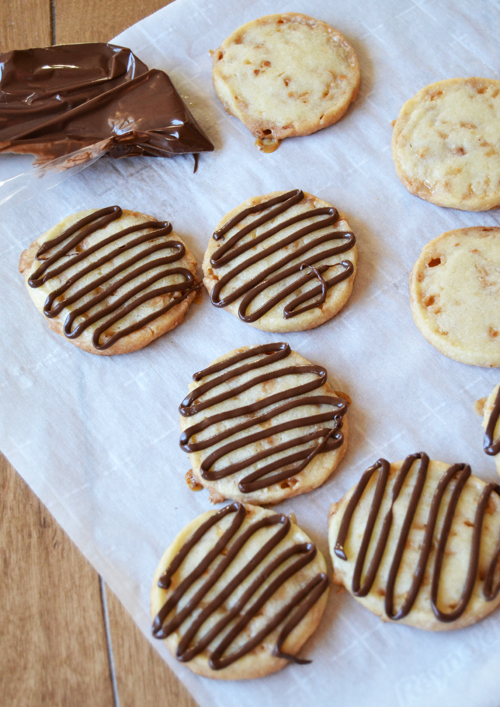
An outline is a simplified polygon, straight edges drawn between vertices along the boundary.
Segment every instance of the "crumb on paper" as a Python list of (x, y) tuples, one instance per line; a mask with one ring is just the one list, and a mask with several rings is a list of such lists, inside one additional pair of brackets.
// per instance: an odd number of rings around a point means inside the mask
[(482, 397), (475, 402), (473, 407), (475, 412), (478, 416), (483, 417), (484, 415), (484, 410), (487, 398), (488, 397)]

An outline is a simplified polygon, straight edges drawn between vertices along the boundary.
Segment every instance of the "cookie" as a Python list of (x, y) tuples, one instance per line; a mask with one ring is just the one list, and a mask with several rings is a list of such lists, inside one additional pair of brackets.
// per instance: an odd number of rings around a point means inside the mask
[(328, 24), (299, 13), (285, 13), (265, 16), (239, 27), (213, 53), (212, 77), (215, 90), (226, 111), (239, 119), (258, 141), (256, 145), (276, 147), (281, 139), (311, 134), (338, 121), (357, 97), (360, 81), (360, 70), (355, 52), (345, 38)]
[(146, 215), (112, 206), (104, 209), (83, 211), (66, 218), (59, 224), (39, 237), (21, 256), (19, 268), (24, 275), (29, 294), (37, 308), (46, 317), (50, 328), (87, 352), (105, 355), (128, 353), (142, 348), (159, 336), (180, 324), (199, 287), (196, 275), (196, 262), (187, 248), (173, 231), (170, 223), (157, 221)]
[(483, 410), (484, 417), (482, 423), (485, 430), (484, 440), (483, 444), (485, 453), (490, 456), (494, 457), (496, 469), (500, 477), (500, 384), (498, 384), (484, 401)]
[(167, 549), (155, 574), (151, 596), (151, 612), (153, 619), (153, 636), (164, 640), (171, 653), (196, 673), (208, 677), (231, 680), (261, 677), (279, 670), (289, 662), (302, 663), (311, 662), (297, 657), (299, 650), (318, 625), (326, 605), (328, 590), (325, 559), (306, 534), (287, 516), (250, 505), (232, 503), (221, 510), (204, 513), (189, 524)]
[(259, 329), (274, 332), (300, 331), (315, 328), (336, 315), (346, 303), (352, 291), (357, 264), (356, 239), (346, 220), (332, 205), (298, 189), (287, 192), (275, 192), (247, 200), (227, 214), (219, 223), (209, 242), (203, 263), (204, 283), (215, 306), (224, 308), (245, 322)]
[(481, 78), (457, 78), (436, 82), (424, 88), (404, 104), (394, 126), (392, 141), (392, 152), (397, 174), (410, 193), (440, 206), (473, 211), (481, 211), (497, 208), (500, 204), (500, 81)]
[(500, 603), (500, 486), (486, 483), (471, 475), (470, 465), (464, 464), (448, 465), (438, 461), (430, 461), (425, 453), (411, 454), (402, 462), (391, 463), (381, 458), (364, 473), (357, 485), (338, 502), (331, 506), (329, 517), (329, 543), (334, 569), (334, 581), (346, 587), (361, 604), (384, 620), (393, 620), (426, 630), (439, 631), (459, 628), (475, 623), (493, 611)]
[(332, 474), (346, 452), (348, 432), (346, 414), (348, 403), (331, 389), (327, 381), (327, 371), (321, 366), (312, 364), (290, 349), (287, 343), (275, 343), (258, 346), (248, 346), (237, 349), (217, 359), (206, 369), (194, 375), (189, 394), (181, 404), (181, 448), (189, 454), (193, 475), (197, 482), (209, 490), (213, 503), (229, 499), (262, 505), (275, 503), (317, 488)]
[(444, 233), (427, 244), (413, 267), (410, 280), (410, 301), (413, 318), (417, 326), (426, 339), (443, 354), (462, 363), (487, 367), (500, 367), (500, 228), (475, 227), (453, 230)]

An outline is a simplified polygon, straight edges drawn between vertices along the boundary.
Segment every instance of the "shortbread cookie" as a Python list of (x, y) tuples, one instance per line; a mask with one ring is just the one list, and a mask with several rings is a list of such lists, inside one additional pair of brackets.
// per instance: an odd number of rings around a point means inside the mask
[(212, 74), (215, 90), (226, 111), (238, 118), (257, 139), (275, 141), (294, 136), (308, 135), (337, 122), (356, 98), (360, 81), (360, 69), (354, 50), (344, 37), (326, 23), (298, 13), (284, 13), (262, 17), (246, 24), (234, 31), (213, 54), (213, 69)]
[(444, 355), (466, 364), (493, 367), (500, 366), (500, 229), (477, 227), (448, 231), (427, 244), (413, 267), (410, 280), (410, 299), (413, 318), (424, 337)]
[(317, 327), (337, 314), (347, 301), (352, 291), (357, 263), (356, 239), (344, 217), (330, 204), (300, 190), (287, 192), (275, 192), (247, 200), (227, 214), (219, 223), (209, 242), (203, 263), (204, 283), (215, 306), (225, 308), (243, 321), (257, 328), (274, 332), (300, 331)]
[(180, 405), (182, 434), (180, 440), (181, 448), (189, 454), (193, 477), (210, 491), (212, 502), (230, 499), (263, 505), (277, 503), (283, 500), (309, 491), (321, 485), (337, 467), (347, 450), (347, 402), (332, 390), (327, 381), (327, 371), (321, 366), (313, 365), (296, 353), (285, 342), (239, 348), (217, 359), (206, 369), (194, 375), (189, 394)]
[(483, 411), (484, 416), (482, 424), (485, 430), (484, 441), (484, 450), (486, 454), (494, 457), (496, 469), (500, 477), (500, 383), (493, 390), (485, 401)]
[(159, 336), (181, 323), (198, 287), (195, 260), (168, 222), (159, 222), (146, 215), (112, 206), (104, 209), (83, 211), (67, 218), (37, 239), (21, 256), (19, 268), (24, 275), (28, 291), (38, 310), (46, 316), (50, 328), (87, 352), (106, 355), (126, 353), (142, 348)]
[(481, 78), (458, 78), (436, 82), (419, 91), (415, 96), (405, 103), (394, 125), (392, 144), (392, 153), (398, 176), (409, 191), (417, 196), (440, 206), (473, 211), (481, 211), (497, 208), (500, 204), (500, 81)]
[(331, 506), (329, 517), (329, 542), (334, 568), (334, 581), (345, 586), (364, 606), (384, 620), (393, 620), (426, 630), (441, 631), (464, 627), (484, 618), (500, 604), (500, 486), (486, 483), (471, 475), (470, 465), (464, 464), (449, 465), (436, 461), (430, 461), (425, 453), (409, 455), (404, 462), (393, 463), (380, 459), (364, 473), (357, 485), (338, 502)]
[(311, 662), (297, 657), (299, 650), (318, 625), (326, 605), (328, 590), (325, 559), (305, 533), (287, 516), (249, 505), (233, 503), (220, 510), (204, 513), (189, 524), (177, 537), (165, 553), (155, 574), (151, 597), (154, 636), (165, 641), (171, 653), (196, 673), (208, 677), (231, 680), (261, 677), (281, 669), (289, 661), (301, 664)]

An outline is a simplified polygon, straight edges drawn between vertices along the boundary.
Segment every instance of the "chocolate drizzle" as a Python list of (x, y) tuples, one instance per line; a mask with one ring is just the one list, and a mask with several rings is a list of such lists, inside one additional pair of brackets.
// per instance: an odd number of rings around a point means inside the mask
[[(152, 631), (154, 637), (165, 639), (191, 618), (177, 647), (176, 656), (181, 662), (187, 662), (209, 648), (209, 665), (214, 670), (220, 670), (230, 665), (254, 649), (273, 631), (286, 621), (282, 627), (272, 655), (298, 663), (310, 662), (282, 652), (281, 647), (286, 639), (328, 587), (328, 577), (323, 573), (319, 573), (297, 591), (291, 600), (286, 604), (256, 633), (248, 641), (228, 655), (230, 647), (264, 606), (289, 579), (314, 560), (317, 553), (315, 545), (310, 542), (291, 545), (266, 563), (270, 554), (289, 533), (291, 526), (289, 518), (282, 514), (268, 515), (251, 523), (239, 534), (246, 517), (246, 510), (242, 504), (235, 502), (214, 513), (195, 531), (178, 552), (158, 582), (159, 587), (166, 590), (170, 588), (174, 575), (200, 540), (227, 515), (234, 514), (234, 518), (196, 568), (178, 584), (154, 619)], [(207, 604), (206, 599), (208, 594), (259, 530), (276, 527), (276, 532), (271, 536), (236, 575)], [(200, 636), (204, 624), (224, 605), (228, 606), (227, 612)], [(259, 567), (259, 572), (230, 607), (231, 598), (244, 582)], [(183, 598), (201, 577), (206, 577), (186, 602), (179, 608)]]
[[(285, 212), (304, 199), (304, 193), (300, 190), (293, 190), (243, 210), (213, 234), (214, 240), (222, 240), (228, 232), (249, 215), (266, 211), (263, 215), (255, 219), (235, 233), (211, 256), (210, 263), (214, 269), (224, 266), (283, 230), (302, 221), (313, 218), (314, 222), (296, 230), (289, 235), (244, 260), (222, 276), (214, 286), (210, 295), (212, 303), (218, 307), (225, 307), (242, 297), (238, 310), (239, 318), (246, 322), (253, 323), (282, 301), (316, 278), (320, 279), (320, 284), (299, 295), (287, 303), (283, 310), (283, 315), (286, 320), (312, 309), (320, 307), (326, 299), (327, 291), (353, 274), (355, 268), (349, 259), (335, 264), (317, 264), (321, 261), (349, 250), (355, 245), (356, 239), (352, 232), (333, 230), (303, 244), (256, 275), (224, 297), (221, 295), (223, 288), (242, 272), (289, 245), (296, 243), (315, 231), (334, 225), (339, 219), (338, 211), (333, 207), (325, 207), (308, 210), (282, 221), (239, 246), (241, 240), (259, 227)], [(305, 270), (305, 274), (296, 278), (252, 313), (247, 312), (255, 298), (267, 289)], [(326, 280), (322, 276), (330, 268), (340, 268), (341, 272)], [(341, 243), (317, 251), (319, 246), (337, 241)]]
[[(328, 406), (330, 410), (313, 415), (293, 419), (264, 429), (221, 446), (206, 456), (201, 465), (201, 476), (207, 480), (218, 480), (248, 468), (266, 458), (314, 441), (313, 446), (297, 451), (265, 465), (241, 479), (238, 486), (242, 493), (249, 493), (267, 487), (294, 476), (304, 469), (317, 454), (331, 451), (343, 445), (342, 418), (347, 410), (347, 401), (332, 395), (305, 395), (325, 385), (328, 374), (323, 367), (315, 365), (300, 365), (280, 367), (242, 382), (240, 378), (247, 373), (287, 358), (292, 353), (287, 343), (277, 343), (249, 348), (194, 375), (193, 380), (198, 381), (215, 373), (224, 372), (193, 390), (182, 402), (179, 409), (183, 417), (192, 416), (217, 404), (231, 399), (259, 384), (292, 375), (301, 376), (312, 373), (316, 379), (240, 407), (236, 405), (229, 410), (212, 415), (184, 430), (180, 438), (180, 447), (188, 453), (207, 449), (238, 433), (271, 420), (282, 413), (309, 405)], [(254, 454), (241, 461), (217, 470), (211, 468), (224, 456), (251, 444), (289, 430), (328, 422), (333, 421), (333, 427), (325, 426)], [(207, 439), (190, 443), (191, 438), (215, 424), (246, 415), (247, 419)], [(201, 397), (228, 381), (232, 381), (231, 389), (201, 401)], [(254, 360), (231, 370), (227, 370), (232, 366), (248, 359)], [(267, 408), (267, 412), (255, 414)]]
[[(379, 536), (373, 551), (372, 558), (362, 581), (366, 557), (380, 511), (390, 472), (390, 463), (384, 459), (380, 459), (363, 474), (348, 503), (340, 525), (334, 552), (341, 560), (347, 560), (345, 546), (355, 509), (372, 477), (379, 472), (372, 502), (355, 564), (352, 583), (352, 591), (355, 596), (364, 597), (368, 595), (373, 585), (386, 549), (393, 519), (393, 509), (406, 479), (416, 460), (420, 461), (415, 481), (390, 567), (385, 592), (385, 614), (391, 620), (403, 619), (411, 610), (419, 592), (433, 546), (436, 546), (431, 578), (431, 603), (434, 614), (439, 621), (448, 623), (457, 620), (465, 611), (472, 595), (477, 576), (483, 523), (489, 498), (493, 492), (500, 494), (500, 485), (487, 484), (482, 491), (477, 507), (474, 520), (468, 568), (461, 596), (457, 606), (450, 612), (444, 612), (438, 606), (438, 597), (444, 557), (455, 513), (464, 487), (471, 474), (470, 466), (466, 464), (456, 464), (449, 467), (443, 475), (435, 489), (413, 578), (402, 605), (398, 610), (394, 610), (394, 588), (403, 558), (411, 526), (425, 485), (430, 458), (424, 453), (408, 455), (397, 473), (391, 493), (391, 504), (383, 519)], [(487, 601), (494, 599), (500, 591), (500, 579), (494, 584), (495, 571), (500, 555), (500, 537), (499, 543), (489, 566), (483, 588), (483, 595)], [(454, 481), (445, 510), (443, 523), (438, 537), (434, 539), (438, 516), (445, 492)]]
[(500, 436), (498, 439), (494, 440), (495, 429), (500, 416), (500, 387), (495, 398), (494, 405), (487, 423), (484, 439), (484, 450), (486, 454), (493, 456), (500, 452)]
[[(71, 339), (78, 338), (90, 325), (103, 321), (93, 332), (92, 341), (94, 347), (99, 350), (108, 349), (119, 339), (138, 330), (167, 312), (178, 304), (198, 287), (191, 272), (183, 267), (164, 267), (182, 259), (186, 251), (182, 243), (174, 239), (164, 241), (164, 237), (173, 230), (169, 222), (148, 221), (125, 228), (84, 249), (80, 245), (85, 239), (122, 216), (122, 210), (118, 205), (96, 211), (76, 222), (57, 237), (46, 241), (38, 250), (36, 259), (40, 261), (43, 255), (61, 245), (57, 250), (47, 257), (28, 279), (29, 287), (37, 288), (115, 242), (120, 241), (133, 233), (144, 232), (138, 237), (122, 242), (109, 252), (70, 275), (64, 283), (52, 291), (46, 299), (43, 311), (48, 318), (54, 318), (64, 309), (76, 304), (75, 308), (70, 311), (64, 323), (64, 334)], [(110, 335), (101, 343), (101, 338), (110, 327), (146, 302), (169, 294), (173, 295), (169, 303)], [(116, 295), (118, 290), (142, 275), (159, 268), (162, 268), (95, 312), (91, 312), (99, 303)], [(100, 276), (98, 271), (117, 257), (137, 247), (143, 246), (139, 251)], [(63, 294), (82, 278), (95, 271), (96, 275), (90, 282), (64, 299)], [(149, 289), (155, 282), (176, 274), (184, 279), (181, 283)], [(174, 253), (145, 262), (141, 262), (156, 252), (173, 249)]]

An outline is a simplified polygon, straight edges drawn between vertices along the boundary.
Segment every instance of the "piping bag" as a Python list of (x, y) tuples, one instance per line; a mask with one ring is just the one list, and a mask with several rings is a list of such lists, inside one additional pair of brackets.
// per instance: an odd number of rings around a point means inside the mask
[(179, 154), (194, 153), (196, 161), (199, 152), (212, 151), (214, 147), (191, 114), (166, 73), (155, 69), (151, 70), (128, 49), (110, 44), (95, 43), (56, 46), (29, 50), (17, 50), (0, 54), (0, 153), (34, 154), (36, 159), (32, 167), (27, 171), (0, 182), (0, 208), (10, 207), (56, 185), (105, 155), (115, 158), (134, 156), (172, 157)]

